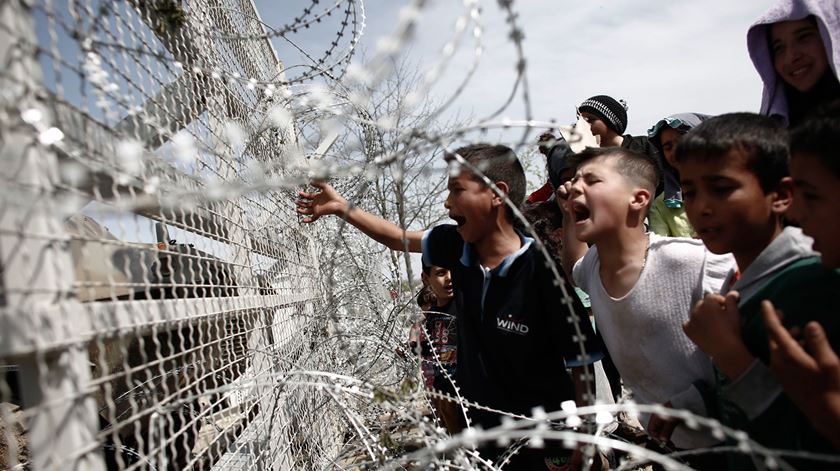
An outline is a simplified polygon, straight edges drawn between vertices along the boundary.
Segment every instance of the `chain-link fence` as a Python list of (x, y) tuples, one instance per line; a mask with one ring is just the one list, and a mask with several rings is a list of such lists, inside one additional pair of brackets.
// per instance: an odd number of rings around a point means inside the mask
[(3, 376), (0, 380), (0, 469), (257, 469), (322, 468), (339, 453), (347, 425), (340, 408), (306, 371), (340, 371), (344, 366), (317, 349), (326, 332), (317, 247), (311, 235), (297, 223), (290, 191), (269, 183), (303, 161), (294, 122), (281, 106), (291, 95), (275, 51), (251, 0), (174, 1), (170, 0), (46, 1), (0, 3), (0, 70), (2, 171), (0, 209), (0, 360)]

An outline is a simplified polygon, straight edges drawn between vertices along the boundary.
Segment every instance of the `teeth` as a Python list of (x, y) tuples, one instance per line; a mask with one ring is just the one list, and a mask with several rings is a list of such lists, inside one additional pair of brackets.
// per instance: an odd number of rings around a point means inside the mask
[(791, 76), (795, 76), (794, 77), (802, 75), (807, 71), (807, 67), (802, 67), (791, 72)]

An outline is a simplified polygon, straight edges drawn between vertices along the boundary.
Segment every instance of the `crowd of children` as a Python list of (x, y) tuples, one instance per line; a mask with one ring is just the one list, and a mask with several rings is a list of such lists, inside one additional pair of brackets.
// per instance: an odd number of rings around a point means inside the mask
[[(640, 404), (660, 404), (716, 419), (729, 428), (743, 431), (762, 449), (783, 450), (777, 457), (797, 469), (832, 469), (840, 463), (818, 458), (840, 453), (840, 156), (840, 47), (840, 2), (825, 0), (781, 0), (748, 31), (748, 51), (764, 83), (760, 113), (731, 113), (713, 117), (694, 113), (673, 114), (654, 124), (646, 136), (626, 136), (627, 104), (602, 94), (583, 101), (577, 110), (601, 144), (574, 154), (561, 137), (543, 134), (538, 142), (547, 159), (550, 181), (525, 201), (525, 173), (512, 149), (501, 145), (471, 144), (445, 154), (462, 171), (449, 177), (445, 208), (455, 224), (444, 224), (425, 231), (407, 231), (350, 205), (325, 182), (314, 182), (317, 192), (302, 192), (297, 204), (305, 222), (336, 214), (392, 250), (422, 251), (424, 282), (436, 295), (422, 329), (434, 354), (420, 352), (429, 368), (429, 387), (466, 400), (464, 410), (443, 399), (434, 403), (450, 433), (467, 426), (490, 428), (500, 423), (500, 414), (530, 415), (534, 407), (557, 411), (565, 400), (592, 401), (584, 373), (600, 360), (615, 367), (609, 381), (618, 396), (625, 387)], [(697, 469), (753, 469), (766, 464), (748, 449), (726, 446), (724, 438), (666, 415), (641, 415), (646, 433), (676, 450), (707, 449), (706, 453), (684, 453), (685, 461)], [(578, 465), (579, 454), (549, 441), (544, 448), (523, 448), (506, 469), (560, 469)], [(534, 240), (518, 226), (509, 204), (520, 205), (560, 271), (553, 271)], [(482, 456), (497, 460), (503, 451), (492, 442), (481, 447)], [(596, 455), (595, 469), (610, 462)]]

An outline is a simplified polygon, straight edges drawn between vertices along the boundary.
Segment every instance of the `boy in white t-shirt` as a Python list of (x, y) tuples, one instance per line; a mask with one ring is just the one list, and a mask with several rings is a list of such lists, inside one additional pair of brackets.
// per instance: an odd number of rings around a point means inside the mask
[[(688, 339), (681, 328), (694, 306), (708, 291), (717, 292), (733, 262), (731, 256), (720, 256), (709, 253), (701, 241), (687, 238), (668, 238), (646, 233), (644, 224), (659, 178), (659, 171), (655, 162), (646, 155), (628, 149), (614, 148), (588, 148), (576, 157), (575, 177), (558, 189), (557, 196), (564, 210), (563, 265), (577, 285), (589, 294), (596, 324), (624, 382), (639, 403), (659, 403), (705, 415), (705, 405), (695, 385), (713, 380), (712, 361)], [(651, 436), (685, 449), (709, 446), (718, 442), (707, 431), (691, 431), (674, 421), (655, 416), (641, 418)]]

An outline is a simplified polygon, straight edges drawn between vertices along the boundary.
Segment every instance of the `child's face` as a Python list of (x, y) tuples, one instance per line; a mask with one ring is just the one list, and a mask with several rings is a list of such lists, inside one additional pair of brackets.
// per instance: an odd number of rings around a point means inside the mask
[(790, 170), (795, 186), (795, 197), (788, 213), (791, 218), (800, 225), (804, 233), (814, 239), (813, 249), (821, 253), (823, 263), (832, 268), (840, 268), (840, 218), (840, 210), (836, 204), (840, 199), (840, 179), (831, 170), (826, 168), (817, 157), (805, 154), (796, 154), (791, 159)]
[(436, 266), (432, 266), (429, 274), (423, 273), (422, 277), (431, 289), (438, 301), (438, 305), (443, 305), (450, 301), (454, 295), (454, 292), (449, 271), (444, 268)]
[(492, 189), (473, 179), (467, 171), (463, 171), (456, 177), (449, 177), (448, 184), (449, 193), (444, 204), (449, 213), (449, 217), (455, 221), (458, 226), (458, 232), (467, 243), (475, 243), (492, 230), (491, 225), (495, 223), (493, 212), (495, 194)]
[(596, 243), (602, 236), (610, 234), (625, 224), (630, 203), (633, 199), (635, 190), (627, 180), (615, 167), (614, 157), (597, 157), (579, 166), (572, 182), (571, 197), (572, 219), (574, 223), (576, 237), (583, 242)]
[(783, 80), (800, 92), (805, 92), (811, 89), (822, 77), (828, 69), (828, 64), (824, 45), (816, 25), (808, 19), (775, 23), (770, 27), (771, 53), (775, 70)]
[(758, 177), (746, 167), (746, 157), (739, 152), (731, 151), (726, 155), (715, 159), (689, 159), (680, 163), (680, 176), (686, 213), (692, 225), (709, 250), (717, 254), (732, 252), (737, 259), (752, 260), (762, 251), (772, 238), (777, 226), (777, 216), (773, 211), (774, 191), (766, 195), (761, 187)]
[(580, 112), (581, 117), (590, 125), (590, 129), (593, 135), (598, 136), (603, 138), (608, 132), (608, 128), (605, 123), (601, 119), (594, 115), (587, 112)]
[(677, 163), (675, 159), (675, 153), (681, 134), (676, 130), (670, 127), (666, 127), (660, 132), (659, 137), (663, 154), (663, 155), (667, 163), (676, 168), (677, 167)]

